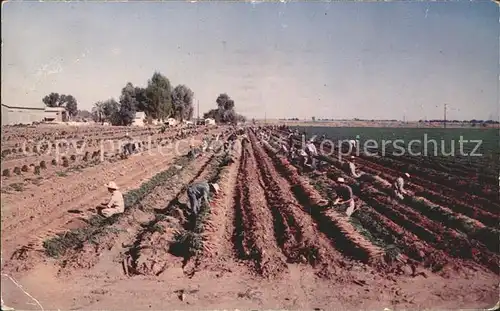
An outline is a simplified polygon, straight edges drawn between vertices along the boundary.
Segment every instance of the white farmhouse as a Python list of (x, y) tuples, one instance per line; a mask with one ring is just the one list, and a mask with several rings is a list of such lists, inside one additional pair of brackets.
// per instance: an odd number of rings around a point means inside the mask
[(206, 118), (205, 121), (205, 125), (216, 125), (216, 123), (215, 119), (210, 118)]
[(145, 112), (136, 112), (135, 118), (134, 119), (132, 123), (133, 126), (143, 126), (145, 125), (145, 121), (146, 117)]

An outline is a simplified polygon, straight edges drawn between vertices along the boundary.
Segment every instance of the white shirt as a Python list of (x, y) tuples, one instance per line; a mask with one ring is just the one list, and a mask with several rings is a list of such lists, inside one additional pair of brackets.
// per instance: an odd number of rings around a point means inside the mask
[(308, 143), (307, 146), (306, 146), (310, 153), (311, 154), (315, 156), (319, 155), (318, 154), (316, 147), (313, 143)]
[(111, 198), (107, 206), (109, 208), (115, 209), (122, 213), (124, 212), (124, 200), (123, 196), (121, 192), (117, 190), (113, 191)]

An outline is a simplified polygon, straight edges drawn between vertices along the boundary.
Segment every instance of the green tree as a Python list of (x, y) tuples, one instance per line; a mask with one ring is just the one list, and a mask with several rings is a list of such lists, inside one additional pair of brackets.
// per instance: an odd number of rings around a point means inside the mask
[(60, 95), (57, 93), (51, 92), (53, 93), (51, 93), (43, 98), (42, 100), (47, 107), (58, 107), (59, 105), (59, 99)]
[(172, 101), (174, 117), (181, 121), (187, 120), (191, 120), (194, 111), (193, 104), (193, 98), (194, 94), (191, 89), (184, 85), (178, 85), (173, 89), (172, 94)]
[(161, 119), (163, 120), (169, 116), (172, 110), (172, 98), (171, 100), (172, 90), (171, 85), (169, 80), (159, 72), (155, 72), (152, 77), (148, 82), (148, 85), (146, 89), (146, 93), (149, 100), (145, 110), (146, 114), (151, 117), (157, 119)]
[(113, 125), (121, 125), (120, 108), (120, 106), (118, 102), (117, 103), (115, 99), (109, 99), (102, 104), (102, 111), (104, 118), (104, 120), (109, 122)]
[(64, 104), (63, 104), (70, 117), (74, 117), (77, 115), (78, 111), (78, 107), (76, 99), (71, 95), (65, 95), (67, 96), (61, 95), (64, 96)]
[(105, 118), (103, 110), (104, 103), (100, 101), (96, 103), (95, 103), (91, 111), (92, 120), (95, 122), (101, 123), (104, 122)]
[(135, 88), (130, 82), (122, 89), (122, 93), (120, 99), (119, 118), (118, 116), (120, 125), (131, 125), (135, 117), (136, 111), (136, 106), (137, 104), (135, 96)]
[(145, 112), (147, 114), (150, 103), (150, 99), (148, 97), (146, 88), (136, 87), (135, 88), (136, 110), (138, 111)]

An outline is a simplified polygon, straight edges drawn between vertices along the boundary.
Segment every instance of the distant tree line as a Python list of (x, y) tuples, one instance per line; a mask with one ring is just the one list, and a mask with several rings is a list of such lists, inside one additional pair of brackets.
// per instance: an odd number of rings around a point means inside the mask
[(443, 122), (450, 123), (462, 123), (481, 124), (498, 124), (500, 123), (499, 121), (489, 120), (478, 120), (474, 119), (470, 120), (445, 120), (447, 121), (440, 119), (435, 119), (431, 120), (419, 120), (419, 123), (445, 123)]
[[(108, 122), (114, 125), (130, 125), (135, 118), (136, 112), (144, 112), (147, 120), (157, 120), (164, 121), (168, 118), (173, 118), (179, 121), (192, 120), (194, 112), (193, 100), (195, 94), (190, 88), (185, 85), (181, 84), (173, 88), (168, 78), (156, 71), (150, 79), (149, 79), (145, 88), (136, 86), (129, 82), (125, 86), (121, 91), (120, 99), (117, 101), (113, 98), (95, 103), (91, 113), (92, 119), (97, 122)], [(218, 108), (205, 113), (205, 117), (212, 117), (219, 123), (228, 123), (245, 119), (234, 111), (234, 101), (226, 94), (221, 94), (216, 100)]]
[(145, 88), (136, 86), (129, 82), (122, 89), (118, 102), (113, 98), (95, 103), (91, 113), (92, 119), (96, 122), (108, 122), (114, 125), (128, 125), (132, 124), (137, 112), (144, 112), (147, 119), (151, 120), (155, 119), (164, 121), (167, 118), (171, 117), (182, 121), (191, 119), (193, 114), (193, 100), (194, 94), (192, 90), (185, 85), (179, 85), (173, 88), (168, 78), (156, 71), (150, 79), (149, 79)]
[[(404, 122), (396, 119), (362, 119), (358, 118), (350, 119), (318, 119), (315, 117), (310, 118), (313, 122), (318, 121), (365, 121), (374, 122), (378, 121), (385, 122)], [(489, 124), (500, 124), (500, 121), (490, 120), (479, 120), (474, 119), (470, 120), (446, 120), (446, 122), (449, 123), (465, 123), (475, 125), (479, 125), (481, 124), (485, 126)], [(445, 121), (441, 119), (434, 119), (430, 120), (419, 120), (418, 123), (444, 123)], [(282, 121), (298, 121), (301, 119), (294, 117), (296, 118), (282, 118), (278, 120)]]

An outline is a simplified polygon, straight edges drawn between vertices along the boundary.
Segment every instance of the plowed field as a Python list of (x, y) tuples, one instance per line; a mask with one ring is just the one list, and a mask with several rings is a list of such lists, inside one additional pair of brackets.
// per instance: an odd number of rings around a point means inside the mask
[[(258, 140), (255, 130), (248, 128), (248, 140), (238, 140), (233, 149), (225, 151), (215, 143), (213, 150), (195, 159), (184, 157), (190, 144), (182, 145), (180, 154), (143, 154), (118, 161), (103, 161), (63, 176), (47, 175), (40, 184), (2, 194), (2, 296), (5, 304), (20, 309), (121, 309), (125, 310), (166, 309), (342, 309), (424, 308), (447, 309), (492, 307), (498, 300), (499, 268), (498, 229), (500, 201), (491, 194), (492, 184), (469, 181), (460, 172), (454, 175), (429, 162), (428, 166), (412, 167), (414, 177), (407, 186), (412, 195), (400, 202), (391, 197), (391, 183), (412, 160), (360, 156), (356, 166), (365, 175), (356, 180), (347, 175), (344, 165), (333, 156), (321, 155), (322, 173), (309, 173), (274, 151), (277, 141), (286, 134), (273, 130), (268, 144)], [(126, 213), (105, 219), (96, 216), (91, 210), (108, 196), (102, 185), (113, 179), (122, 187), (126, 203)], [(187, 185), (202, 180), (219, 183), (221, 190), (196, 218), (191, 215), (186, 194)], [(319, 207), (320, 200), (330, 198), (340, 176), (352, 187), (358, 208), (350, 219), (338, 209)], [(211, 135), (227, 129), (198, 129), (187, 135), (200, 141), (207, 130)], [(181, 139), (167, 133), (158, 134), (158, 138)], [(2, 178), (2, 189), (7, 189), (8, 176)], [(490, 182), (491, 176), (482, 172), (481, 179)], [(11, 140), (24, 134), (10, 131)], [(453, 172), (453, 164), (442, 164)], [(472, 168), (460, 167), (462, 173)]]

